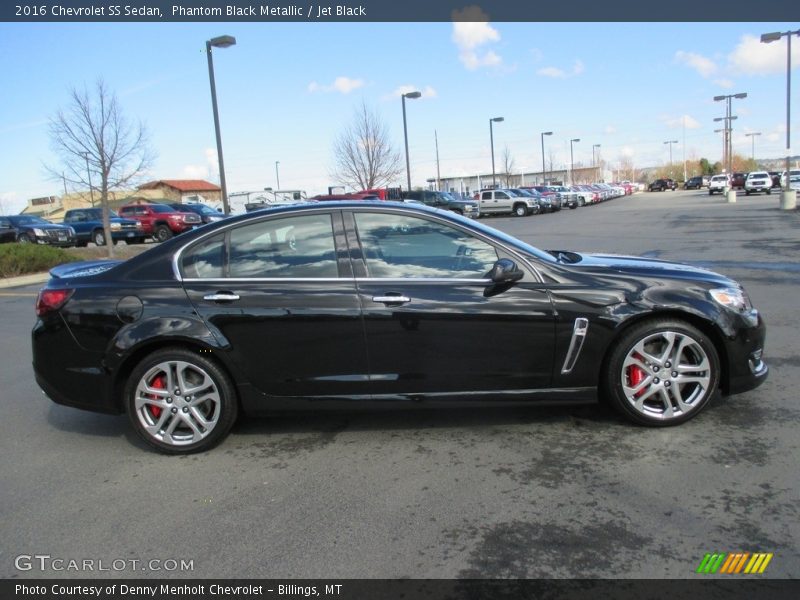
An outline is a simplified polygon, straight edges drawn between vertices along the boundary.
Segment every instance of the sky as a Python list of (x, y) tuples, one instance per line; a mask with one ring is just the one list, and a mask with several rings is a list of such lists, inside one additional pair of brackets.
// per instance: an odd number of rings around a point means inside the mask
[[(488, 119), (502, 115), (505, 121), (494, 125), (495, 158), (507, 147), (518, 171), (541, 170), (541, 131), (554, 131), (544, 142), (556, 168), (569, 163), (569, 140), (574, 138), (575, 164), (591, 165), (594, 144), (611, 167), (626, 156), (639, 168), (666, 164), (672, 139), (673, 160), (721, 159), (722, 142), (715, 117), (725, 116), (724, 103), (712, 101), (715, 95), (747, 92), (747, 99), (733, 101), (733, 151), (749, 157), (755, 131), (755, 158), (785, 157), (786, 105), (786, 42), (759, 44), (760, 33), (800, 29), (799, 23), (485, 23), (0, 23), (0, 75), (4, 84), (0, 116), (0, 212), (19, 212), (29, 198), (63, 193), (62, 182), (49, 179), (44, 165), (59, 168), (48, 138), (48, 120), (67, 105), (71, 88), (92, 85), (100, 76), (116, 94), (126, 116), (145, 123), (156, 158), (147, 179), (198, 178), (218, 182), (215, 141), (204, 40), (223, 34), (236, 36), (236, 46), (213, 50), (228, 193), (276, 187), (275, 161), (279, 161), (280, 188), (322, 193), (332, 184), (333, 140), (352, 121), (355, 109), (362, 101), (380, 114), (398, 151), (403, 150), (402, 92), (420, 90), (423, 98), (406, 101), (412, 186), (417, 186), (436, 176), (435, 131), (438, 137), (441, 176), (460, 176), (491, 172)], [(800, 90), (795, 89), (792, 101), (793, 148), (800, 148)], [(794, 81), (800, 62), (800, 38), (793, 45)]]

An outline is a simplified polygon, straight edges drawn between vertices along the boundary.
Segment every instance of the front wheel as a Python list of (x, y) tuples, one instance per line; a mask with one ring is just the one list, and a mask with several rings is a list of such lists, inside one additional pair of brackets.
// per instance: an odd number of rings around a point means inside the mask
[(602, 390), (617, 410), (627, 418), (637, 423), (652, 426), (667, 426), (680, 424), (692, 418), (704, 408), (719, 386), (720, 368), (718, 355), (712, 341), (694, 326), (679, 320), (664, 319), (645, 322), (632, 328), (617, 341), (612, 348), (602, 374)]
[(138, 435), (149, 445), (166, 454), (186, 454), (208, 450), (222, 440), (228, 433), (236, 418), (238, 410), (234, 388), (228, 376), (216, 363), (195, 351), (179, 348), (169, 348), (154, 352), (137, 365), (129, 377), (125, 392), (127, 414)]
[(106, 244), (106, 240), (105, 235), (103, 230), (95, 230), (92, 235), (92, 241), (98, 246), (103, 246)]
[(513, 214), (518, 217), (523, 217), (527, 215), (528, 211), (526, 206), (522, 204), (518, 204), (514, 206), (513, 210)]
[(156, 228), (154, 235), (155, 239), (159, 242), (163, 242), (169, 240), (173, 235), (173, 234), (169, 227), (165, 225), (161, 225)]

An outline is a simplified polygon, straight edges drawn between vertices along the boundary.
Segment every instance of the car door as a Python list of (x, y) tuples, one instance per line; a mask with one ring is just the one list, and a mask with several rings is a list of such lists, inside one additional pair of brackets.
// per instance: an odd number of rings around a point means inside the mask
[(511, 213), (513, 209), (513, 199), (508, 193), (500, 191), (495, 191), (494, 194), (495, 200), (495, 204), (497, 212), (504, 213)]
[(520, 283), (496, 290), (486, 275), (499, 257), (508, 257), (509, 251), (457, 224), (439, 217), (364, 208), (345, 213), (348, 241), (353, 253), (357, 289), (363, 311), (373, 395), (377, 397), (427, 397), (464, 399), (507, 394), (547, 387), (551, 382), (554, 336), (554, 311), (546, 288), (529, 270)]
[(16, 232), (11, 223), (8, 219), (4, 218), (0, 218), (0, 243), (11, 242), (16, 241)]
[(290, 216), (279, 215), (235, 225), (203, 238), (181, 254), (180, 263), (183, 285), (193, 306), (215, 333), (229, 344), (232, 358), (252, 384), (265, 394), (283, 397), (333, 397), (367, 395), (369, 381), (361, 311), (344, 239), (336, 240), (335, 229), (341, 237), (341, 216), (338, 211), (318, 210)]
[(494, 214), (498, 212), (497, 206), (497, 202), (492, 191), (484, 191), (480, 193), (480, 207), (481, 213), (486, 214)]

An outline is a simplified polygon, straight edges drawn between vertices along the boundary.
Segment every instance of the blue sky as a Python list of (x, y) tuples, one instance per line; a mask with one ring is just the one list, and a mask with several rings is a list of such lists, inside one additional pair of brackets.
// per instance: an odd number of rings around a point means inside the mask
[[(438, 132), (442, 176), (491, 171), (488, 118), (502, 115), (506, 121), (495, 126), (495, 155), (507, 144), (518, 169), (541, 169), (540, 131), (554, 131), (545, 144), (557, 167), (569, 161), (569, 138), (582, 139), (575, 147), (575, 163), (591, 164), (593, 144), (601, 144), (602, 157), (612, 164), (629, 155), (637, 166), (654, 166), (668, 161), (667, 140), (675, 139), (673, 159), (721, 158), (721, 138), (714, 117), (724, 116), (724, 104), (711, 101), (714, 95), (747, 92), (747, 100), (734, 100), (734, 150), (749, 156), (752, 142), (744, 133), (762, 132), (756, 139), (756, 157), (779, 157), (785, 154), (786, 43), (758, 44), (760, 33), (800, 28), (799, 23), (477, 23), (324, 23), (0, 24), (3, 94), (0, 130), (4, 147), (0, 164), (0, 201), (5, 212), (17, 212), (29, 197), (62, 193), (61, 183), (48, 180), (42, 164), (54, 164), (47, 134), (47, 120), (67, 103), (69, 90), (103, 77), (116, 93), (127, 115), (146, 122), (157, 157), (151, 178), (201, 178), (217, 181), (214, 134), (204, 41), (221, 34), (235, 35), (238, 45), (214, 53), (229, 193), (275, 186), (275, 161), (280, 161), (280, 186), (319, 194), (331, 183), (332, 140), (351, 121), (354, 109), (363, 99), (382, 115), (399, 150), (403, 145), (400, 92), (418, 88), (424, 98), (407, 102), (412, 185), (421, 185), (436, 174), (434, 130)], [(800, 89), (795, 86), (792, 103), (794, 148), (799, 146)], [(793, 45), (793, 66), (800, 66), (800, 38)]]

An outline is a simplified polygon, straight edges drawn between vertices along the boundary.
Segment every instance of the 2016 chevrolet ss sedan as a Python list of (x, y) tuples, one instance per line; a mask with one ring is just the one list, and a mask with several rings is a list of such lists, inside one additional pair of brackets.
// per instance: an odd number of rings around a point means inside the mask
[(348, 406), (503, 404), (523, 402), (585, 402), (604, 397), (624, 415), (638, 424), (661, 426), (680, 424), (698, 414), (718, 390), (731, 394), (753, 389), (764, 381), (769, 370), (762, 359), (765, 331), (763, 320), (738, 282), (693, 266), (639, 258), (541, 250), (473, 220), (424, 206), (377, 202), (314, 203), (258, 211), (199, 228), (123, 262), (99, 261), (58, 266), (38, 297), (32, 338), (34, 371), (40, 388), (56, 403), (96, 411), (127, 414), (133, 427), (148, 444), (168, 454), (207, 450), (226, 436), (238, 414)]

